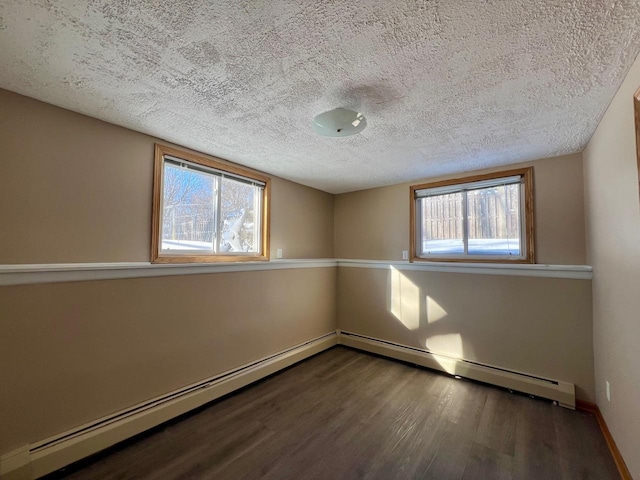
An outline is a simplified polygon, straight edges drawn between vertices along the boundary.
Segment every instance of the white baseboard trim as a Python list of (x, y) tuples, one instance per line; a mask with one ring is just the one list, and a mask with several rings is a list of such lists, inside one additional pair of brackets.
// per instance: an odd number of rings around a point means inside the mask
[(30, 480), (40, 477), (102, 450), (243, 387), (329, 348), (337, 344), (337, 335), (335, 331), (265, 358), (149, 401), (80, 427), (8, 453), (0, 457), (0, 480)]
[(575, 409), (575, 389), (574, 384), (557, 380), (547, 379), (536, 376), (495, 367), (437, 354), (424, 350), (353, 333), (338, 330), (338, 343), (343, 345), (444, 372), (450, 374), (498, 386), (556, 401), (565, 408)]

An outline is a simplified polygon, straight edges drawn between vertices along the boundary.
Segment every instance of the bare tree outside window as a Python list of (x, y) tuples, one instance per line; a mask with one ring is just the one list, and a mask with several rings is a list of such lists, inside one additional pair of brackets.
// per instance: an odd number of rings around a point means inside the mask
[(236, 261), (236, 259), (266, 259), (264, 234), (268, 231), (265, 224), (265, 197), (269, 182), (268, 178), (261, 176), (257, 179), (239, 174), (240, 169), (234, 167), (231, 171), (226, 171), (227, 166), (191, 154), (183, 155), (189, 159), (183, 160), (172, 151), (171, 157), (166, 157), (162, 151), (164, 147), (156, 147), (161, 151), (156, 153), (156, 178), (161, 182), (154, 187), (154, 226), (157, 221), (159, 227), (153, 227), (159, 238), (154, 241), (154, 261), (178, 261), (184, 259), (188, 261), (214, 261), (216, 257)]

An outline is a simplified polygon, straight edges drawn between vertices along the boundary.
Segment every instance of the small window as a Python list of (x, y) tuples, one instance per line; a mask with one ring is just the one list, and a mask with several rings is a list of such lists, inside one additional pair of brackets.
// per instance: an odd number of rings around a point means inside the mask
[(268, 198), (270, 181), (266, 176), (212, 159), (156, 144), (154, 183), (152, 263), (164, 263), (268, 260)]
[(420, 185), (411, 186), (411, 244), (412, 260), (534, 263), (533, 224), (533, 168), (516, 170)]

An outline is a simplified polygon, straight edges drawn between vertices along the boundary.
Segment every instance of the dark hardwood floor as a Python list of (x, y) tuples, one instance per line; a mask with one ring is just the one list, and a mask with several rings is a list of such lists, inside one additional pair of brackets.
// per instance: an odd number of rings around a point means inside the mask
[(564, 479), (618, 479), (617, 470), (593, 416), (555, 406), (550, 403), (464, 380), (457, 380), (445, 375), (341, 347), (335, 347), (267, 379), (96, 456), (47, 477), (73, 479), (318, 479)]

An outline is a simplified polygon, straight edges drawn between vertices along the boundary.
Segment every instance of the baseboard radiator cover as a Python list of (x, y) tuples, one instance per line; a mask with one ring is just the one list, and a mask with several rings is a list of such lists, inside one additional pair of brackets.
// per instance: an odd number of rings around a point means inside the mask
[(548, 379), (523, 373), (433, 353), (425, 349), (421, 349), (350, 332), (338, 330), (338, 343), (342, 345), (437, 370), (453, 375), (462, 377), (555, 401), (561, 406), (571, 409), (575, 409), (575, 389), (574, 384), (557, 380)]
[(57, 470), (192, 410), (281, 370), (298, 362), (332, 347), (337, 344), (337, 332), (331, 332), (322, 336), (295, 346), (270, 356), (183, 388), (82, 426), (36, 443), (19, 448), (0, 457), (0, 480), (32, 480)]

